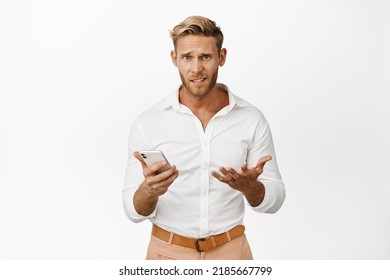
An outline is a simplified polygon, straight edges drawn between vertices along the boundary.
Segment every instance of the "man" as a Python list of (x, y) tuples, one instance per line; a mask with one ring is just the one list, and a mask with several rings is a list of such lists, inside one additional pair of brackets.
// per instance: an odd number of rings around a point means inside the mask
[[(223, 34), (215, 22), (201, 16), (193, 16), (184, 20), (171, 31), (174, 49), (171, 53), (172, 62), (178, 68), (182, 84), (177, 90), (138, 117), (132, 126), (129, 138), (129, 157), (123, 194), (124, 209), (127, 215), (134, 223), (148, 219), (153, 223), (151, 238), (146, 259), (253, 259), (250, 247), (244, 233), (243, 223), (245, 200), (253, 210), (262, 213), (273, 213), (279, 210), (284, 200), (285, 190), (277, 166), (271, 133), (267, 122), (261, 112), (253, 106), (233, 94), (225, 85), (217, 83), (218, 69), (225, 64), (227, 52), (222, 46)], [(139, 153), (140, 150), (162, 150), (172, 167), (161, 173), (155, 171), (168, 164), (164, 160), (148, 167)]]

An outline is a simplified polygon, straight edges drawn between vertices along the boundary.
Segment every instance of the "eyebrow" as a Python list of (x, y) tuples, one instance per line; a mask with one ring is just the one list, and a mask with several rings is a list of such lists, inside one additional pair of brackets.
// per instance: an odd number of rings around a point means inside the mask
[[(193, 53), (191, 52), (186, 52), (188, 53), (184, 53), (180, 55), (181, 57), (188, 56), (189, 56)], [(212, 54), (210, 53), (201, 53), (200, 56), (212, 56)]]

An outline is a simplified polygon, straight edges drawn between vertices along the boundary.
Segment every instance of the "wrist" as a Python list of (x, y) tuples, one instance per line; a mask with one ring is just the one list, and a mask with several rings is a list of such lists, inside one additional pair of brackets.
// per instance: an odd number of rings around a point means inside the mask
[(143, 195), (145, 197), (149, 200), (157, 200), (159, 195), (154, 192), (153, 189), (150, 188), (145, 181), (140, 185), (139, 190)]
[(142, 215), (143, 216), (147, 216), (151, 214), (154, 210), (156, 207), (158, 199), (158, 195), (153, 194), (150, 190), (146, 184), (142, 183), (137, 190), (134, 195), (133, 201), (134, 207), (138, 214)]
[(265, 194), (265, 188), (262, 182), (261, 182), (257, 180), (256, 181), (246, 189), (243, 193), (247, 200), (249, 204), (253, 207), (260, 205), (264, 198)]

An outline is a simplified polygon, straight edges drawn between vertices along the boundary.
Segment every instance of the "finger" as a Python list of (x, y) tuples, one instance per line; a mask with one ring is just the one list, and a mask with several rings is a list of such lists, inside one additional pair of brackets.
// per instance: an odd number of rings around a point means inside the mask
[(267, 162), (271, 160), (272, 160), (272, 156), (268, 155), (263, 157), (262, 157), (259, 161), (257, 165), (259, 166), (259, 165), (263, 167), (265, 164)]
[(273, 158), (269, 155), (262, 157), (258, 162), (255, 169), (256, 169), (259, 174), (261, 174), (263, 171), (264, 167), (266, 163), (267, 162), (271, 160)]
[(245, 174), (247, 173), (249, 169), (248, 168), (246, 164), (243, 164), (241, 167), (242, 173)]
[(220, 167), (219, 170), (220, 170), (222, 174), (226, 176), (228, 173), (228, 172), (224, 167)]
[(157, 174), (151, 174), (151, 176), (145, 176), (145, 181), (146, 179), (147, 184), (153, 188), (157, 188), (160, 186), (169, 185), (178, 177), (179, 173), (174, 165), (171, 168), (163, 172), (156, 175)]
[(146, 168), (147, 166), (147, 165), (143, 159), (138, 151), (135, 151), (133, 154), (134, 157), (139, 161), (140, 161), (140, 162), (142, 166), (142, 168)]
[[(179, 174), (179, 173), (175, 168), (174, 172), (172, 168), (173, 173), (167, 171), (163, 172), (167, 174), (163, 174), (166, 176), (159, 177), (164, 173), (162, 173), (154, 177), (156, 180), (157, 181), (153, 183), (153, 188), (168, 188), (178, 176)], [(158, 176), (160, 180), (157, 180)]]
[[(224, 176), (224, 182), (230, 182), (235, 179), (233, 177), (230, 173), (226, 168), (222, 167), (219, 168), (219, 169)], [(230, 167), (229, 170), (232, 170)]]
[(211, 172), (212, 176), (213, 176), (220, 181), (224, 183), (228, 182), (227, 181), (225, 178), (225, 177), (214, 171)]
[(230, 175), (232, 179), (236, 180), (240, 178), (240, 176), (236, 171), (236, 170), (232, 168), (228, 168), (229, 175)]
[(161, 168), (167, 165), (168, 164), (167, 161), (163, 160), (165, 161), (161, 161), (154, 164), (149, 167), (144, 169), (144, 175), (146, 176), (154, 174)]
[(167, 170), (157, 174), (158, 175), (154, 176), (154, 180), (157, 182), (166, 180), (167, 179), (173, 175), (178, 174), (178, 172), (176, 168), (176, 166), (173, 166)]
[(166, 179), (168, 182), (170, 186), (177, 177), (178, 179), (179, 173), (179, 171), (175, 169), (174, 173)]

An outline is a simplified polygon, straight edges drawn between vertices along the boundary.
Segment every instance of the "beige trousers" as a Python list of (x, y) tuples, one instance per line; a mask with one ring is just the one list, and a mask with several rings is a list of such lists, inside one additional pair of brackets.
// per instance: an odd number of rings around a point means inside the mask
[(194, 249), (180, 246), (161, 240), (152, 235), (150, 241), (146, 258), (146, 260), (253, 260), (251, 250), (245, 234), (240, 236), (221, 246), (206, 252), (198, 252)]

